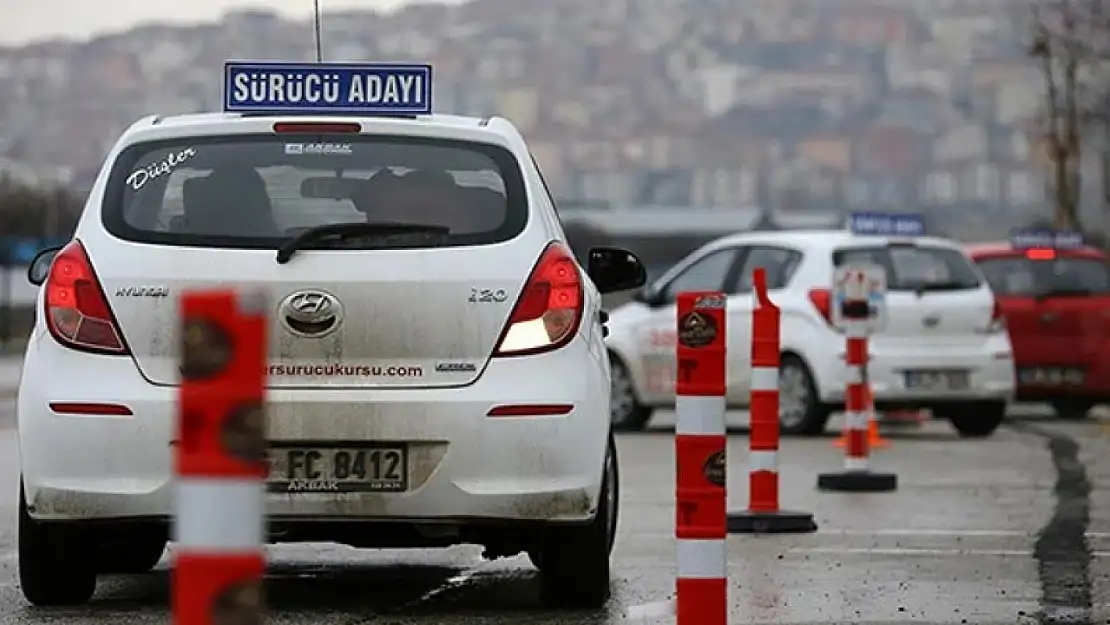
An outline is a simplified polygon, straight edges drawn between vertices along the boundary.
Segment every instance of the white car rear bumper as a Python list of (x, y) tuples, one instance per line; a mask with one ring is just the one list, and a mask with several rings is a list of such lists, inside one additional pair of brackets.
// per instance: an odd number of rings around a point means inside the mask
[[(591, 518), (596, 507), (609, 422), (609, 385), (605, 370), (580, 339), (555, 354), (492, 361), (478, 382), (465, 388), (420, 390), (274, 390), (269, 393), (269, 437), (281, 441), (389, 441), (409, 444), (410, 488), (405, 493), (269, 494), (266, 511), (274, 517), (355, 518), (451, 520), (479, 519), (579, 521)], [(36, 519), (98, 519), (164, 517), (173, 514), (172, 442), (175, 429), (176, 388), (155, 386), (143, 379), (130, 358), (77, 353), (57, 345), (49, 336), (38, 336), (29, 350), (17, 404), (21, 461), (27, 499)], [(127, 405), (135, 416), (56, 415), (48, 406), (51, 402), (111, 403)], [(493, 406), (515, 404), (574, 404), (572, 413), (557, 416), (487, 417)]]
[[(898, 350), (882, 351), (871, 348), (871, 358), (867, 370), (875, 401), (939, 402), (994, 400), (1009, 401), (1013, 396), (1015, 387), (1013, 358), (1009, 342), (1004, 336), (989, 337), (984, 344), (965, 346), (922, 346), (913, 350)], [(969, 386), (962, 390), (940, 390), (932, 391), (907, 388), (905, 372), (914, 370), (964, 370), (969, 372)], [(843, 350), (838, 356), (837, 362), (827, 364), (821, 378), (822, 401), (832, 403), (843, 402), (848, 379)]]

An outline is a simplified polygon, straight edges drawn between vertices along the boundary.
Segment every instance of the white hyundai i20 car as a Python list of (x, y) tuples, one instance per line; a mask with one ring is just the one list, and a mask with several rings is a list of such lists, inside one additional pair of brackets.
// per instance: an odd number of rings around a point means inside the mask
[[(111, 149), (69, 245), (42, 253), (29, 272), (40, 288), (38, 321), (28, 346), (17, 402), (22, 476), (19, 506), (19, 570), (23, 594), (34, 604), (76, 604), (92, 598), (98, 573), (145, 571), (157, 563), (166, 545), (173, 500), (172, 452), (179, 374), (178, 297), (187, 289), (231, 287), (266, 291), (272, 303), (268, 366), (269, 518), (272, 541), (332, 541), (360, 547), (432, 547), (468, 543), (483, 545), (488, 558), (527, 552), (541, 572), (543, 593), (552, 605), (598, 607), (609, 597), (609, 560), (618, 517), (618, 471), (609, 418), (610, 383), (600, 293), (637, 287), (645, 278), (636, 256), (613, 248), (592, 249), (586, 269), (575, 262), (542, 179), (519, 132), (505, 119), (431, 115), (430, 89), (405, 91), (415, 79), (431, 80), (428, 67), (228, 64), (225, 113), (144, 118), (127, 129)], [(369, 96), (372, 82), (402, 86)]]

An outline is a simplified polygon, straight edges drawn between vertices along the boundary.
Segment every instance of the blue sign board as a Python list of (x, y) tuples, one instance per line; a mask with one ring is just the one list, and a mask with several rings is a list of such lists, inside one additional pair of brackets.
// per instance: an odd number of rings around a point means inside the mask
[(923, 217), (917, 214), (898, 214), (871, 212), (852, 212), (849, 217), (849, 226), (852, 233), (859, 235), (894, 236), (909, 237), (923, 236), (925, 232), (925, 225)]
[(1011, 233), (1011, 244), (1017, 249), (1039, 248), (1068, 249), (1081, 248), (1085, 245), (1082, 232), (1072, 231), (1058, 231), (1046, 228), (1017, 229)]
[(69, 241), (67, 237), (47, 238), (28, 238), (22, 237), (0, 236), (0, 266), (21, 266), (28, 265), (40, 251), (48, 247), (54, 247), (63, 245)]
[(396, 115), (430, 114), (432, 110), (432, 69), (430, 65), (239, 62), (227, 62), (225, 66), (225, 86), (224, 111), (231, 112), (266, 114), (325, 114)]

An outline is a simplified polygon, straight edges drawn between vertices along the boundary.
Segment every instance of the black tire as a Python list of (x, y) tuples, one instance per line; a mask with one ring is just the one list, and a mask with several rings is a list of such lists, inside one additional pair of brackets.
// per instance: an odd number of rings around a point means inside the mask
[(539, 552), (533, 562), (540, 569), (542, 601), (549, 607), (557, 609), (599, 610), (605, 607), (611, 597), (610, 576), (610, 559), (616, 535), (619, 512), (619, 470), (615, 442), (611, 434), (609, 438), (597, 513), (592, 522), (586, 525), (550, 528), (545, 532)]
[(1094, 407), (1095, 403), (1087, 400), (1060, 400), (1052, 402), (1053, 409), (1057, 418), (1070, 421), (1079, 421), (1087, 419), (1091, 409)]
[(610, 412), (611, 427), (616, 431), (643, 431), (651, 418), (655, 408), (642, 404), (637, 395), (629, 369), (615, 353), (609, 352), (611, 383)]
[(148, 535), (144, 533), (130, 542), (122, 541), (100, 544), (97, 550), (97, 568), (100, 573), (115, 574), (135, 574), (148, 572), (159, 562), (166, 548), (167, 540), (162, 536), (154, 534)]
[(18, 565), (21, 590), (25, 598), (34, 606), (74, 606), (87, 603), (95, 593), (96, 583), (96, 572), (86, 533), (71, 524), (54, 524), (37, 521), (31, 517), (28, 511), (24, 491), (21, 484), (18, 511)]
[[(830, 407), (821, 403), (812, 374), (802, 359), (791, 354), (782, 355), (779, 374), (780, 394), (780, 432), (787, 435), (818, 436), (824, 433), (832, 411)], [(785, 402), (787, 393), (790, 393), (790, 399)], [(794, 400), (798, 402), (799, 406), (794, 405)]]
[(961, 438), (985, 438), (990, 436), (995, 432), (1005, 419), (1007, 406), (1005, 402), (991, 401), (963, 404), (944, 409), (947, 417), (953, 425)]

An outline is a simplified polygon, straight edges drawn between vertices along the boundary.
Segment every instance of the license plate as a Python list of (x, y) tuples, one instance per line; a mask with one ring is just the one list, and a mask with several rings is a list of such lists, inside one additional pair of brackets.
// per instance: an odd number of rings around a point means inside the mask
[(906, 388), (914, 390), (935, 391), (965, 390), (969, 388), (969, 374), (965, 371), (947, 371), (931, 370), (929, 371), (906, 371), (905, 376)]
[(270, 492), (285, 493), (359, 493), (402, 492), (408, 489), (408, 470), (407, 447), (400, 445), (391, 446), (351, 447), (271, 447), (269, 451), (269, 472), (267, 487)]
[(1024, 367), (1018, 369), (1018, 380), (1020, 384), (1035, 386), (1081, 386), (1085, 380), (1085, 372), (1082, 368), (1068, 367)]

